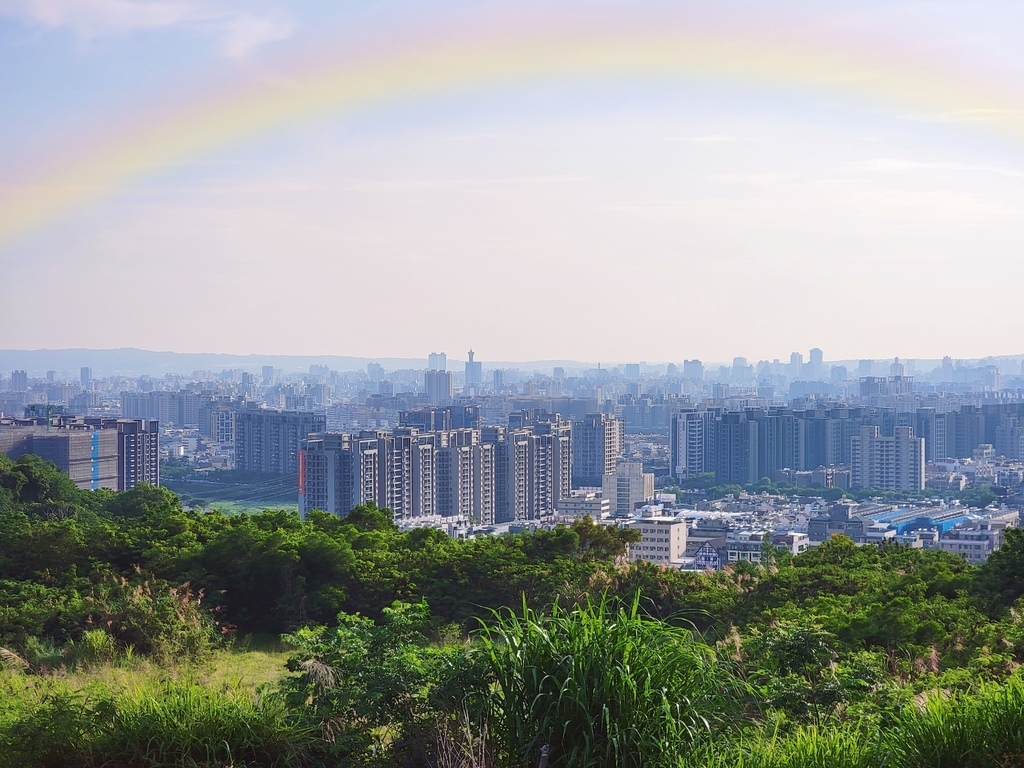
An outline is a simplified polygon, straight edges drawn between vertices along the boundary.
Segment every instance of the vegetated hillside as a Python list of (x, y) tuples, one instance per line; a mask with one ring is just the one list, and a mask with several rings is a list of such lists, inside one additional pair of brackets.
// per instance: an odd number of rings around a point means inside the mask
[[(621, 558), (630, 534), (584, 521), (550, 531), (458, 541), (430, 529), (399, 532), (385, 510), (359, 507), (346, 518), (272, 511), (247, 515), (186, 512), (173, 492), (146, 486), (124, 493), (80, 491), (49, 464), (28, 456), (14, 463), (0, 457), (0, 654), (8, 668), (0, 694), (0, 765), (333, 765), (484, 766), (725, 765), (1018, 765), (1024, 755), (1024, 687), (1017, 669), (1024, 656), (1024, 631), (1016, 609), (1024, 587), (1024, 532), (1011, 531), (1003, 548), (981, 569), (943, 553), (892, 547), (868, 549), (839, 538), (796, 558), (778, 552), (768, 567), (739, 566), (719, 573), (683, 573)], [(253, 636), (283, 637), (292, 655), (281, 681), (256, 688), (209, 681), (208, 669), (225, 658), (216, 648)], [(99, 672), (87, 689), (69, 684), (67, 676), (106, 669), (142, 674), (136, 688), (107, 685)]]

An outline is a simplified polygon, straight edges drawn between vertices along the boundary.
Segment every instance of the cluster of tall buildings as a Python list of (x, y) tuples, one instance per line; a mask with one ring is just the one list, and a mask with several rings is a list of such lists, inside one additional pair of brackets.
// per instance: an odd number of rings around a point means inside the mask
[[(806, 408), (773, 407), (732, 410), (715, 407), (684, 408), (672, 416), (670, 435), (670, 474), (680, 479), (711, 472), (722, 483), (750, 484), (763, 478), (776, 479), (783, 470), (801, 471), (827, 467), (849, 467), (852, 486), (905, 491), (924, 488), (924, 464), (950, 457), (969, 457), (979, 445), (992, 444), (996, 453), (1009, 458), (1024, 457), (1024, 403), (1017, 401), (974, 405), (964, 404), (943, 411), (936, 407), (854, 406), (832, 402)], [(867, 398), (876, 395), (880, 382), (866, 381)]]
[[(428, 357), (428, 367), (424, 372), (423, 391), (429, 405), (438, 406), (451, 405), (455, 396), (455, 378), (452, 371), (447, 370), (447, 355), (443, 353), (431, 353)], [(468, 353), (468, 359), (465, 365), (462, 394), (468, 396), (479, 394), (483, 381), (482, 362), (475, 360), (475, 352), (471, 349)], [(380, 366), (374, 363), (368, 365), (368, 372), (371, 376), (378, 368), (382, 379), (384, 374)], [(374, 370), (369, 366), (375, 366)]]
[(926, 441), (915, 434), (914, 426), (898, 424), (892, 411), (837, 405), (827, 408), (802, 410), (787, 408), (747, 409), (743, 411), (731, 411), (715, 408), (684, 409), (673, 417), (670, 435), (670, 464), (672, 476), (681, 479), (712, 472), (719, 483), (750, 484), (765, 478), (776, 481), (784, 471), (814, 470), (820, 467), (850, 467), (852, 486), (907, 491), (923, 489), (925, 480)]
[(235, 466), (236, 470), (266, 474), (296, 476), (299, 470), (299, 453), (301, 441), (312, 433), (323, 432), (326, 428), (326, 416), (309, 411), (282, 411), (252, 407), (233, 412)]
[(460, 516), (488, 524), (536, 519), (553, 514), (559, 500), (570, 496), (572, 477), (572, 426), (557, 416), (539, 411), (515, 414), (508, 427), (499, 426), (450, 428), (450, 417), (422, 411), (406, 414), (406, 421), (441, 427), (427, 431), (408, 425), (392, 430), (364, 431), (358, 434), (338, 433), (314, 434), (303, 440), (299, 460), (299, 501), (302, 514), (315, 508), (345, 516), (354, 506), (371, 502), (393, 510), (397, 519), (432, 516)]
[(157, 421), (79, 417), (53, 413), (35, 417), (0, 419), (0, 452), (13, 459), (32, 453), (53, 463), (73, 480), (77, 487), (86, 490), (108, 489), (115, 490), (129, 490), (142, 483), (159, 485), (159, 426)]

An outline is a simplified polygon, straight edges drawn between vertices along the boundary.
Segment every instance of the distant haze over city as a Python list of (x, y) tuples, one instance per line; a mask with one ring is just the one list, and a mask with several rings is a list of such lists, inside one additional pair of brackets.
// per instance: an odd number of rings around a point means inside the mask
[[(365, 371), (368, 364), (376, 362), (388, 370), (428, 368), (428, 353), (418, 357), (365, 357), (330, 355), (286, 355), (264, 354), (236, 355), (217, 353), (189, 353), (123, 348), (107, 349), (0, 350), (0, 374), (22, 368), (32, 375), (41, 375), (46, 371), (73, 372), (82, 366), (91, 366), (97, 375), (121, 374), (136, 375), (190, 374), (196, 371), (217, 371), (234, 368), (255, 370), (268, 365), (286, 372), (305, 372), (312, 366), (322, 366), (339, 371)], [(682, 362), (684, 355), (674, 360), (614, 360), (592, 361), (573, 359), (551, 360), (489, 360), (477, 351), (476, 358), (487, 369), (516, 368), (548, 374), (556, 367), (577, 371), (639, 363), (651, 369), (665, 369), (668, 365)], [(1015, 374), (1019, 372), (1024, 354), (1008, 354), (987, 357), (953, 358), (966, 366), (982, 363), (1004, 367)], [(853, 377), (861, 360), (873, 360), (881, 369), (894, 359), (880, 357), (833, 359), (824, 353), (823, 364), (847, 366)], [(942, 364), (942, 358), (900, 358), (909, 367), (909, 372), (926, 373)], [(701, 361), (709, 368), (734, 365), (737, 356), (723, 356)], [(771, 358), (743, 358), (751, 366), (763, 361), (790, 364), (791, 354)], [(448, 353), (447, 367), (462, 369), (466, 356)], [(807, 351), (799, 353), (802, 361), (808, 358)]]

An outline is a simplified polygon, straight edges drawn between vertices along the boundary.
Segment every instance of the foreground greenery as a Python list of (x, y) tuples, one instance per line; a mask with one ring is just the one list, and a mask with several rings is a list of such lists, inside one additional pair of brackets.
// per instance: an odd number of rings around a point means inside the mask
[(186, 512), (174, 493), (145, 486), (123, 494), (81, 491), (35, 456), (12, 463), (0, 457), (0, 737), (0, 766), (315, 766), (660, 766), (1007, 766), (1024, 764), (1024, 624), (1024, 532), (1010, 531), (1004, 548), (978, 569), (948, 554), (893, 547), (874, 549), (838, 538), (796, 558), (779, 551), (763, 569), (746, 564), (719, 573), (684, 573), (622, 560), (630, 535), (583, 521), (551, 531), (459, 541), (427, 529), (400, 533), (381, 509), (357, 507), (347, 519), (273, 511), (244, 515)]

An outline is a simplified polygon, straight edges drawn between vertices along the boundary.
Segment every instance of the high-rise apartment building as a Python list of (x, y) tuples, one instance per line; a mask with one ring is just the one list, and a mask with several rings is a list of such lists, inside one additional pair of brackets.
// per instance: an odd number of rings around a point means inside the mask
[(703, 381), (705, 373), (703, 363), (697, 358), (692, 360), (684, 360), (683, 367), (683, 377), (695, 381)]
[(92, 388), (92, 371), (91, 367), (82, 367), (80, 371), (80, 381), (83, 389), (88, 390)]
[(129, 490), (142, 483), (159, 485), (159, 423), (155, 421), (117, 419), (116, 423), (118, 446), (118, 490)]
[(182, 390), (178, 391), (131, 392), (125, 391), (121, 393), (121, 414), (123, 418), (150, 420), (156, 420), (165, 426), (192, 427), (201, 427), (201, 416), (204, 400), (210, 400), (199, 393)]
[(882, 436), (878, 426), (866, 426), (861, 428), (861, 434), (851, 439), (851, 483), (853, 488), (876, 488), (882, 490), (905, 491), (923, 491), (925, 480), (925, 454), (924, 439), (914, 436), (913, 428), (908, 426), (896, 426), (892, 437)]
[(468, 359), (465, 368), (465, 386), (469, 389), (474, 390), (479, 388), (483, 381), (482, 372), (482, 363), (474, 359), (474, 352), (471, 348), (468, 353)]
[(996, 429), (996, 441), (995, 446), (997, 454), (1010, 459), (1021, 460), (1024, 456), (1024, 419), (1018, 416), (1004, 415)]
[(474, 405), (420, 408), (407, 411), (400, 411), (399, 419), (401, 426), (415, 427), (423, 432), (440, 431), (446, 431), (456, 429), (478, 429), (480, 425), (480, 411), (479, 406)]
[(428, 357), (428, 361), (427, 370), (438, 370), (443, 371), (447, 370), (447, 358), (446, 353), (431, 353)]
[(454, 386), (452, 373), (445, 370), (426, 370), (424, 374), (424, 388), (429, 404), (437, 406), (446, 406), (452, 403), (454, 395)]
[(819, 348), (812, 348), (810, 351), (808, 367), (808, 378), (812, 380), (820, 380), (824, 377), (823, 351)]
[(441, 434), (436, 460), (437, 475), (436, 486), (436, 513), (445, 516), (461, 516), (475, 519), (484, 523), (494, 523), (494, 445), (482, 443), (479, 429), (460, 429)]
[(787, 372), (790, 379), (795, 379), (801, 378), (803, 373), (803, 358), (802, 353), (794, 352), (790, 356), (790, 361)]
[(930, 406), (918, 408), (915, 414), (915, 435), (925, 440), (925, 462), (940, 460), (956, 455), (956, 443), (957, 415), (955, 411), (944, 412)]
[(332, 433), (312, 435), (304, 441), (300, 457), (299, 501), (302, 514), (318, 509), (344, 516), (355, 506), (370, 502), (393, 511), (396, 519), (408, 519), (432, 515), (461, 516), (487, 524), (494, 523), (495, 487), (494, 461), (495, 445), (482, 442), (480, 430), (470, 429), (432, 432), (420, 432), (412, 427), (393, 431), (364, 431), (358, 436)]
[(298, 458), (301, 442), (311, 434), (326, 431), (326, 416), (308, 411), (281, 411), (265, 409), (248, 408), (235, 413), (235, 466), (238, 470), (295, 476), (298, 470)]
[(12, 370), (11, 385), (12, 392), (24, 392), (28, 391), (28, 378), (26, 370)]
[(748, 417), (746, 412), (726, 412), (721, 415), (716, 424), (716, 438), (717, 460), (715, 470), (717, 481), (729, 484), (746, 484), (758, 482), (758, 421)]
[(536, 519), (553, 514), (559, 501), (571, 495), (573, 455), (573, 431), (569, 423), (552, 414), (536, 414), (515, 427), (489, 427), (482, 430), (482, 440), (494, 446), (495, 523)]
[(313, 435), (303, 441), (299, 459), (299, 512), (304, 515), (315, 508), (342, 516), (358, 505), (378, 502), (380, 468), (377, 436), (372, 434), (366, 437), (330, 433)]
[(624, 439), (623, 424), (619, 419), (604, 413), (590, 413), (582, 419), (572, 423), (573, 464), (572, 469), (572, 481), (574, 486), (601, 486), (604, 475), (615, 471), (617, 461), (622, 454)]
[(422, 434), (412, 428), (400, 428), (391, 432), (380, 430), (375, 433), (363, 432), (360, 437), (376, 436), (379, 462), (377, 501), (380, 506), (391, 509), (397, 518), (415, 517), (435, 514), (435, 453), (437, 441), (433, 433)]
[(215, 442), (221, 444), (230, 444), (234, 442), (235, 411), (228, 407), (218, 407), (209, 412), (210, 423), (208, 436)]
[(718, 411), (704, 409), (680, 411), (672, 416), (670, 430), (670, 471), (673, 477), (682, 480), (707, 472), (714, 472), (714, 427)]

